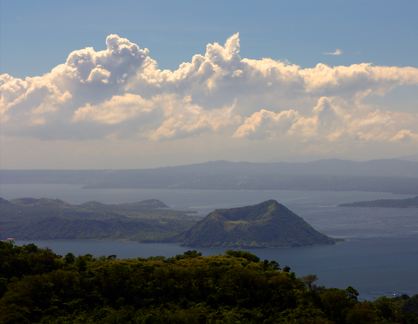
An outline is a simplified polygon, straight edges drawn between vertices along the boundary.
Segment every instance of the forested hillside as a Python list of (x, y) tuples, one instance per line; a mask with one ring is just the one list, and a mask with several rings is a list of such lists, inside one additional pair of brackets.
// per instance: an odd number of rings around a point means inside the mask
[(33, 243), (19, 248), (11, 242), (0, 242), (0, 324), (35, 323), (65, 324), (74, 323), (266, 323), (335, 323), (339, 324), (392, 323), (417, 324), (417, 295), (411, 298), (405, 295), (395, 299), (381, 297), (372, 302), (358, 302), (355, 288), (339, 289), (315, 286), (316, 278), (313, 274), (298, 279), (287, 265), (282, 270), (276, 261), (260, 261), (258, 257), (248, 252), (230, 250), (223, 255), (204, 257), (195, 251), (189, 251), (171, 258), (157, 257), (118, 260), (115, 256), (95, 258), (88, 254), (76, 257), (70, 253), (63, 257), (57, 255), (48, 249), (38, 249)]
[(167, 209), (167, 205), (158, 200), (153, 199), (135, 203), (113, 204), (103, 204), (99, 202), (87, 202), (81, 205), (72, 205), (62, 200), (42, 198), (43, 199), (25, 198), (7, 200), (0, 198), (0, 238), (13, 238), (17, 240), (62, 239), (90, 239), (113, 240), (126, 240), (137, 241), (147, 239), (157, 239), (176, 234), (192, 226), (202, 218), (195, 216), (189, 216), (186, 212)]

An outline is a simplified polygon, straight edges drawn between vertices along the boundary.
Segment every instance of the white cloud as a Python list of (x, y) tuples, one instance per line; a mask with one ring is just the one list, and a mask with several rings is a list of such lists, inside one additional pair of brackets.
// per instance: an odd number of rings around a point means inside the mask
[[(105, 139), (110, 137), (163, 141), (197, 137), (204, 133), (222, 135), (225, 141), (277, 139), (284, 138), (295, 142), (320, 141), (325, 143), (348, 142), (398, 141), (407, 144), (416, 140), (418, 114), (401, 115), (363, 104), (362, 99), (371, 94), (383, 95), (397, 86), (405, 84), (418, 84), (418, 69), (413, 67), (395, 67), (377, 66), (367, 63), (330, 67), (321, 63), (312, 68), (303, 69), (297, 65), (265, 58), (260, 60), (240, 58), (239, 33), (229, 38), (223, 46), (217, 43), (207, 45), (205, 55), (195, 54), (189, 62), (182, 63), (176, 71), (158, 69), (156, 61), (149, 57), (149, 51), (117, 35), (111, 35), (106, 38), (107, 49), (102, 51), (87, 48), (71, 52), (66, 62), (54, 68), (51, 72), (39, 77), (20, 79), (4, 74), (0, 76), (0, 109), (3, 136), (23, 136), (48, 140), (64, 139), (71, 140)], [(325, 54), (340, 55), (342, 50), (334, 52)]]
[(146, 100), (137, 95), (127, 93), (122, 96), (114, 96), (109, 100), (97, 105), (91, 105), (88, 103), (74, 112), (74, 116), (71, 122), (84, 121), (94, 121), (106, 124), (117, 124), (127, 119), (137, 118), (141, 114), (146, 114), (151, 112), (153, 107), (153, 102), (149, 100)]
[(153, 140), (159, 140), (178, 139), (193, 136), (197, 136), (202, 133), (212, 131), (214, 132), (219, 131), (228, 126), (237, 124), (240, 120), (239, 116), (232, 117), (231, 114), (233, 107), (226, 107), (222, 109), (218, 109), (209, 111), (205, 111), (200, 107), (196, 105), (188, 105), (178, 112), (164, 120), (159, 128), (149, 133), (149, 138)]
[(245, 120), (244, 124), (239, 127), (233, 137), (245, 137), (249, 139), (258, 140), (280, 136), (287, 133), (298, 119), (299, 118), (298, 113), (293, 110), (283, 111), (277, 114), (273, 112), (262, 109), (261, 111), (255, 113), (250, 117)]
[(342, 50), (338, 49), (337, 48), (335, 52), (326, 53), (328, 52), (326, 52), (322, 54), (329, 55), (340, 55), (344, 52)]
[[(417, 139), (417, 135), (410, 130), (398, 130), (403, 124), (408, 123), (412, 126), (418, 121), (417, 116), (409, 121), (405, 120), (412, 117), (407, 114), (393, 114), (389, 112), (383, 112), (378, 109), (369, 112), (347, 106), (343, 108), (334, 104), (335, 98), (321, 97), (308, 115), (304, 116), (293, 110), (283, 111), (278, 114), (263, 109), (245, 120), (244, 124), (240, 126), (233, 136), (237, 138), (246, 138), (250, 140), (262, 140), (268, 138), (283, 138), (289, 140), (298, 140), (302, 142), (308, 142), (313, 141), (333, 143), (338, 142), (353, 142), (357, 141), (368, 142), (392, 142), (399, 141), (403, 143), (411, 143)], [(356, 114), (352, 115), (353, 109)]]
[(406, 129), (399, 131), (399, 132), (389, 140), (392, 142), (406, 142), (404, 143), (417, 142), (418, 144), (418, 133), (413, 133), (409, 130), (404, 130)]

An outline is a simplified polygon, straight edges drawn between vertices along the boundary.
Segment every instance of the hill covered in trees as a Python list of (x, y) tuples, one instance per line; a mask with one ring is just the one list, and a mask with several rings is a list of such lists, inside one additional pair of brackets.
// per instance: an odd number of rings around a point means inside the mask
[(19, 240), (38, 239), (92, 239), (115, 240), (128, 240), (137, 241), (147, 239), (158, 239), (179, 233), (193, 225), (202, 218), (195, 216), (189, 216), (186, 212), (167, 209), (167, 205), (158, 200), (153, 199), (135, 203), (113, 204), (104, 204), (94, 201), (85, 203), (81, 205), (73, 205), (58, 199), (47, 199), (23, 198), (8, 200), (0, 198), (0, 237), (4, 239), (11, 237)]
[(371, 201), (363, 201), (351, 203), (343, 204), (339, 205), (339, 207), (371, 207), (394, 208), (418, 208), (418, 196), (417, 196), (413, 198), (399, 199), (383, 199)]
[(20, 247), (8, 242), (0, 242), (0, 324), (35, 323), (63, 324), (70, 323), (165, 323), (326, 323), (333, 324), (389, 323), (418, 324), (418, 296), (410, 297), (406, 295), (396, 298), (380, 297), (372, 302), (357, 300), (357, 291), (351, 287), (345, 289), (327, 288), (316, 285), (317, 276), (313, 275), (297, 278), (287, 265), (282, 270), (276, 261), (262, 260), (249, 252), (228, 250), (224, 255), (205, 257), (195, 251), (189, 251), (171, 258), (157, 257), (118, 260), (113, 256), (95, 258), (89, 254), (78, 256), (69, 253), (63, 257), (55, 254), (50, 249), (40, 249), (33, 244)]
[(259, 248), (286, 247), (292, 247), (333, 244), (341, 240), (331, 238), (318, 232), (314, 229), (300, 217), (295, 214), (285, 207), (274, 200), (269, 200), (256, 205), (230, 209), (217, 209), (208, 215), (190, 228), (179, 234), (160, 241), (167, 242), (179, 243), (183, 246), (194, 247)]

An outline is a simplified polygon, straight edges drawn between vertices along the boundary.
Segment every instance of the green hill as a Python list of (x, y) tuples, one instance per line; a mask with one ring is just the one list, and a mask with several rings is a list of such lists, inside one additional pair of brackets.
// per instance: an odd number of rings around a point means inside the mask
[(156, 199), (151, 199), (133, 203), (111, 204), (104, 204), (96, 201), (92, 201), (84, 203), (76, 207), (79, 207), (96, 210), (101, 208), (101, 209), (105, 208), (109, 210), (116, 210), (123, 211), (143, 209), (164, 208), (169, 208), (169, 206), (160, 201)]
[(66, 202), (59, 199), (53, 199), (43, 198), (39, 199), (33, 198), (19, 198), (17, 199), (11, 199), (10, 202), (17, 205), (28, 206), (37, 206), (41, 207), (58, 208), (73, 208), (75, 207)]
[(77, 206), (58, 199), (38, 198), (22, 198), (7, 200), (0, 198), (0, 239), (12, 237), (17, 240), (82, 239), (123, 240), (138, 241), (148, 239), (162, 239), (178, 233), (192, 226), (202, 218), (195, 216), (189, 216), (189, 212), (165, 209), (169, 207), (159, 200), (153, 199), (134, 203), (112, 204), (103, 204), (99, 202), (88, 202)]
[(332, 238), (318, 232), (302, 219), (284, 206), (273, 200), (269, 200), (257, 205), (230, 209), (217, 209), (187, 230), (179, 234), (163, 240), (160, 242), (168, 242), (179, 243), (183, 246), (195, 247), (254, 248), (295, 247), (302, 246), (323, 245), (334, 244), (340, 240)]

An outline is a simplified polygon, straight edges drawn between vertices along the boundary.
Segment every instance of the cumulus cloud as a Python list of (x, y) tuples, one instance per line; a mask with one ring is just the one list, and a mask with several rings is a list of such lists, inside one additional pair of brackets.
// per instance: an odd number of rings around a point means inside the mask
[(246, 119), (244, 124), (238, 128), (234, 135), (236, 137), (245, 137), (252, 140), (260, 140), (267, 137), (271, 138), (276, 137), (298, 138), (301, 140), (315, 138), (330, 141), (340, 139), (348, 130), (348, 123), (350, 116), (345, 114), (338, 106), (332, 104), (330, 98), (325, 97), (321, 97), (318, 101), (317, 105), (313, 108), (310, 114), (306, 117), (293, 110), (283, 111), (278, 114), (271, 111), (263, 110), (254, 114), (249, 118)]
[[(335, 98), (321, 97), (308, 116), (304, 116), (293, 110), (283, 111), (278, 114), (264, 109), (247, 118), (234, 134), (234, 137), (241, 138), (246, 138), (250, 140), (262, 140), (268, 138), (272, 138), (297, 139), (305, 142), (314, 140), (328, 142), (356, 141), (369, 142), (393, 142), (412, 143), (418, 139), (417, 135), (410, 130), (403, 129), (398, 132), (398, 128), (407, 123), (414, 125), (418, 120), (417, 116), (411, 116), (408, 114), (395, 114), (388, 112), (383, 112), (377, 109), (368, 113), (364, 110), (353, 115), (353, 110), (348, 107), (341, 107), (333, 103), (333, 101), (339, 101)], [(408, 121), (407, 118), (413, 118)]]
[(344, 52), (343, 51), (337, 48), (335, 52), (325, 52), (322, 54), (329, 55), (340, 55)]
[(411, 130), (406, 130), (404, 129), (400, 131), (394, 136), (389, 140), (392, 142), (397, 142), (399, 141), (408, 143), (414, 141), (414, 142), (418, 142), (418, 134), (416, 133), (412, 133)]
[(298, 114), (295, 110), (283, 111), (277, 114), (273, 112), (263, 109), (260, 111), (255, 113), (250, 117), (245, 120), (244, 124), (239, 127), (233, 137), (245, 137), (249, 139), (258, 140), (280, 136), (287, 133), (298, 119)]
[[(413, 67), (397, 67), (375, 66), (369, 63), (330, 67), (321, 63), (312, 68), (303, 69), (297, 65), (265, 58), (260, 60), (241, 58), (238, 33), (228, 38), (224, 45), (216, 43), (207, 45), (205, 54), (195, 54), (189, 62), (183, 62), (176, 71), (158, 69), (157, 62), (149, 56), (149, 51), (117, 35), (109, 35), (106, 40), (107, 49), (97, 52), (91, 47), (71, 52), (66, 62), (54, 68), (51, 72), (39, 77), (20, 79), (6, 74), (0, 75), (0, 110), (3, 135), (31, 137), (50, 140), (59, 139), (81, 140), (106, 138), (112, 136), (127, 138), (141, 138), (153, 141), (174, 140), (199, 136), (204, 133), (221, 135), (227, 140), (245, 139), (254, 140), (285, 138), (300, 141), (318, 140), (326, 142), (347, 141), (398, 141), (405, 143), (416, 141), (417, 125), (417, 114), (401, 115), (363, 104), (362, 99), (371, 94), (384, 95), (395, 87), (402, 84), (418, 84), (418, 69)], [(339, 55), (343, 52), (338, 49), (333, 53), (323, 54)]]
[(74, 112), (72, 122), (85, 121), (92, 121), (107, 124), (117, 124), (127, 119), (137, 118), (140, 114), (149, 114), (153, 109), (153, 102), (149, 100), (146, 100), (137, 95), (127, 93), (122, 96), (113, 96), (111, 99), (97, 105), (92, 105), (88, 103), (83, 107), (81, 107)]
[(201, 133), (211, 131), (215, 132), (224, 129), (225, 127), (239, 123), (241, 118), (237, 116), (232, 117), (232, 111), (234, 107), (226, 107), (219, 109), (209, 111), (205, 111), (199, 106), (189, 104), (163, 121), (160, 127), (154, 131), (151, 131), (148, 137), (153, 140), (166, 140), (183, 138), (193, 136), (197, 136)]

